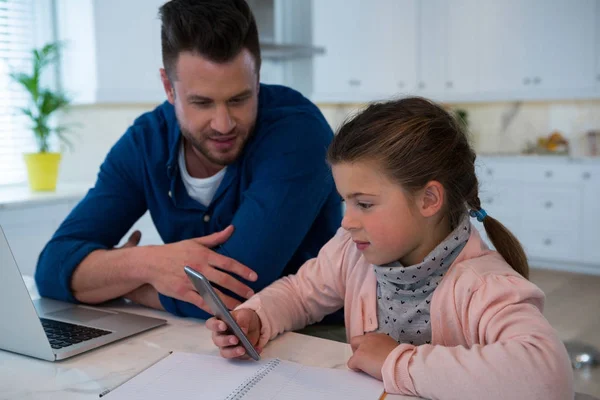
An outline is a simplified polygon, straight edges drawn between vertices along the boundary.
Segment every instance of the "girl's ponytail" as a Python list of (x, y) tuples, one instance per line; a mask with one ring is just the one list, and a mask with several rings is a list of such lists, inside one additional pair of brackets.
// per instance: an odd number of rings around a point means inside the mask
[(480, 201), (478, 197), (469, 205), (471, 208), (470, 215), (477, 218), (479, 222), (482, 222), (487, 235), (496, 249), (504, 259), (514, 270), (527, 279), (529, 278), (529, 268), (528, 261), (522, 246), (516, 237), (501, 223), (497, 220), (489, 216), (480, 206)]

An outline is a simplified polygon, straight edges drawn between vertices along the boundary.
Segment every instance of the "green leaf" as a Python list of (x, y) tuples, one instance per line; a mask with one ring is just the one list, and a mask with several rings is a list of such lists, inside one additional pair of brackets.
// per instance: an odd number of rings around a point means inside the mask
[(11, 73), (10, 75), (12, 79), (18, 83), (25, 88), (35, 101), (37, 97), (39, 90), (39, 82), (35, 78), (24, 73)]
[(40, 115), (48, 116), (56, 111), (65, 107), (69, 104), (69, 100), (64, 94), (56, 92), (56, 93), (46, 89), (40, 93), (38, 107), (39, 105)]
[(64, 93), (41, 87), (41, 77), (43, 69), (58, 60), (63, 43), (57, 42), (51, 42), (40, 48), (31, 50), (33, 66), (31, 73), (17, 72), (10, 74), (11, 78), (25, 89), (31, 96), (32, 104), (28, 107), (20, 108), (20, 111), (32, 121), (32, 129), (40, 152), (45, 152), (49, 150), (49, 140), (52, 134), (56, 134), (60, 141), (71, 148), (72, 144), (66, 135), (68, 129), (65, 127), (52, 127), (50, 116), (61, 109), (65, 109), (70, 105), (70, 100)]
[(35, 118), (31, 109), (23, 107), (19, 109), (24, 115), (35, 121)]

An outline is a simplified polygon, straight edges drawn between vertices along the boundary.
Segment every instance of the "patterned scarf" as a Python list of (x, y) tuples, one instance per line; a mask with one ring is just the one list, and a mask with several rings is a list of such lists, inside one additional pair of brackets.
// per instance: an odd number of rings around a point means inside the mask
[(452, 263), (465, 246), (470, 235), (470, 228), (469, 217), (465, 214), (461, 221), (451, 234), (430, 253), (422, 263), (406, 267), (397, 261), (381, 266), (374, 266), (377, 279), (377, 298), (378, 332), (387, 334), (400, 343), (407, 343), (419, 345), (431, 342), (430, 303), (435, 289)]

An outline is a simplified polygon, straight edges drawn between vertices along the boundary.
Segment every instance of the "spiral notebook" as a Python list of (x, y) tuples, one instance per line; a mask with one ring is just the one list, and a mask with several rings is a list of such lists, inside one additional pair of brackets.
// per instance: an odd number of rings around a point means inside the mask
[(219, 357), (187, 353), (173, 353), (107, 394), (106, 400), (163, 400), (196, 400), (200, 399), (213, 400), (265, 400), (276, 399), (299, 400), (331, 400), (340, 399), (357, 400), (380, 399), (383, 392), (383, 383), (361, 373), (351, 371), (305, 366), (297, 363), (276, 359), (262, 360), (258, 362), (250, 361), (231, 361)]

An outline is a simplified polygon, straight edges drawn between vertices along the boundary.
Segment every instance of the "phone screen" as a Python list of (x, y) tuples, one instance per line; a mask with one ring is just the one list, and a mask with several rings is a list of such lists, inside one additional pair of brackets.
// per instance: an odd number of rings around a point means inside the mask
[(189, 278), (200, 295), (213, 312), (216, 317), (225, 322), (231, 332), (237, 337), (249, 356), (255, 360), (260, 360), (260, 355), (252, 345), (225, 305), (217, 295), (209, 281), (205, 276), (186, 265), (184, 269)]

